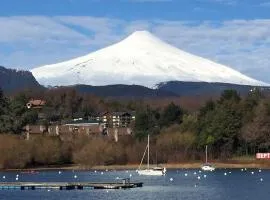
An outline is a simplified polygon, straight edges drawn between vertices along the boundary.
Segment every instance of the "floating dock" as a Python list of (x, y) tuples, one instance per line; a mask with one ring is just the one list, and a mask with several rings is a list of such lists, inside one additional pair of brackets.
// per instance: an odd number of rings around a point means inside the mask
[(125, 189), (141, 187), (143, 186), (143, 182), (137, 182), (133, 183), (128, 180), (129, 179), (124, 179), (122, 183), (104, 183), (84, 182), (74, 182), (70, 183), (66, 182), (18, 182), (1, 182), (0, 185), (0, 190), (34, 190), (45, 189), (47, 190), (51, 189), (64, 190), (74, 190), (95, 189)]

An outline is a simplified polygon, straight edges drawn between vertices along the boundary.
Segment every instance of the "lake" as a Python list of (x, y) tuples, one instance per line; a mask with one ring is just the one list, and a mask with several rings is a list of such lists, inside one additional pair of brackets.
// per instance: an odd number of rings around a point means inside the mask
[(73, 200), (77, 199), (84, 200), (95, 199), (114, 200), (118, 199), (123, 200), (166, 200), (170, 199), (189, 200), (253, 200), (255, 199), (266, 200), (270, 199), (270, 170), (246, 169), (218, 169), (213, 172), (202, 172), (198, 170), (188, 170), (180, 169), (178, 170), (168, 170), (166, 176), (160, 177), (153, 177), (139, 176), (134, 170), (122, 171), (60, 171), (42, 171), (37, 174), (27, 174), (19, 172), (0, 172), (0, 182), (16, 182), (16, 176), (18, 173), (18, 181), (46, 182), (70, 182), (83, 181), (96, 182), (101, 181), (113, 182), (118, 180), (116, 179), (131, 177), (131, 181), (137, 181), (144, 182), (144, 186), (140, 188), (121, 190), (73, 190), (69, 191), (49, 190), (23, 190), (0, 190), (0, 200), (41, 200), (45, 199), (52, 200)]

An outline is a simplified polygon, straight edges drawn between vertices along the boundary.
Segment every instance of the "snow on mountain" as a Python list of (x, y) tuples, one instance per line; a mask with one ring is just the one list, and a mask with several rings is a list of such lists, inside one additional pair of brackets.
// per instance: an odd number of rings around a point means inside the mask
[(183, 51), (168, 44), (162, 41), (147, 31), (137, 31), (118, 43), (81, 57), (64, 62), (35, 68), (31, 71), (40, 84), (47, 85), (72, 85), (76, 84), (99, 85), (122, 84), (134, 84), (152, 87), (158, 83), (175, 80), (179, 81), (202, 82), (218, 82), (238, 84), (242, 85), (265, 86), (269, 84), (256, 80), (244, 75), (237, 71), (225, 66)]

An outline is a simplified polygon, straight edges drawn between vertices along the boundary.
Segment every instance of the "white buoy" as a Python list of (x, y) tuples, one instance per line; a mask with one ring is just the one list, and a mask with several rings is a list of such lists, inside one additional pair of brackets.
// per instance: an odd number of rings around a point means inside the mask
[(247, 171), (247, 168), (245, 168), (245, 171)]
[(77, 179), (77, 175), (74, 175), (74, 178)]
[(105, 173), (101, 172), (101, 176), (102, 175)]
[(106, 169), (106, 172), (108, 172), (108, 169)]
[(241, 171), (244, 171), (244, 169), (241, 169)]
[(170, 178), (171, 183), (173, 180), (173, 178)]
[(118, 178), (120, 177), (116, 177), (116, 180), (120, 179)]
[(6, 177), (4, 176), (1, 178), (6, 179)]
[(188, 176), (188, 174), (186, 173), (183, 175)]
[(194, 172), (194, 176), (195, 175), (198, 173)]
[(196, 178), (199, 180), (202, 178), (199, 176)]
[(200, 173), (201, 173), (200, 169), (199, 172)]
[(50, 192), (50, 189), (46, 190), (49, 192)]
[(197, 185), (196, 183), (194, 187), (195, 187), (196, 189)]
[(97, 173), (96, 169), (94, 172)]
[(259, 173), (261, 173), (261, 169), (260, 168)]
[(263, 178), (260, 178), (261, 183), (263, 180)]
[(254, 173), (252, 170), (251, 174), (253, 175)]
[(110, 191), (106, 190), (107, 193)]
[(18, 177), (16, 177), (16, 181), (18, 181)]
[(132, 177), (132, 174), (128, 175), (131, 177)]
[(16, 176), (17, 177), (19, 177), (18, 173)]
[(126, 170), (126, 174), (127, 173), (130, 171)]
[(63, 172), (60, 171), (57, 173), (61, 174)]
[(206, 176), (208, 175), (204, 175), (204, 178), (208, 177)]
[(230, 170), (229, 174), (233, 173), (231, 172)]
[(225, 171), (224, 175), (227, 176), (227, 173)]

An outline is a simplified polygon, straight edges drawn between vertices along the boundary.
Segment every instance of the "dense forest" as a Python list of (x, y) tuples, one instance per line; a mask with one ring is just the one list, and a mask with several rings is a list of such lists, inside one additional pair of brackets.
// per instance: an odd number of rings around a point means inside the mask
[[(146, 145), (146, 138), (149, 133), (151, 137), (151, 163), (176, 163), (190, 161), (203, 160), (205, 144), (209, 146), (210, 159), (223, 160), (238, 156), (253, 156), (257, 152), (268, 152), (270, 148), (270, 98), (262, 93), (259, 89), (252, 90), (247, 96), (241, 96), (234, 90), (224, 90), (219, 98), (211, 99), (199, 103), (193, 108), (187, 107), (178, 102), (147, 100), (121, 100), (101, 98), (96, 96), (78, 93), (74, 89), (60, 88), (43, 91), (27, 91), (11, 96), (7, 96), (0, 90), (0, 168), (19, 168), (57, 164), (78, 164), (86, 166), (139, 163)], [(80, 113), (86, 117), (94, 113), (98, 113), (103, 111), (136, 111), (136, 120), (133, 128), (134, 136), (121, 137), (117, 143), (103, 136), (93, 138), (85, 135), (69, 135), (64, 138), (48, 136), (41, 136), (25, 141), (22, 136), (23, 128), (26, 124), (43, 124), (58, 123), (71, 119)], [(38, 111), (25, 108), (26, 103), (33, 97), (46, 100), (46, 104), (42, 110), (44, 117), (40, 120)]]

